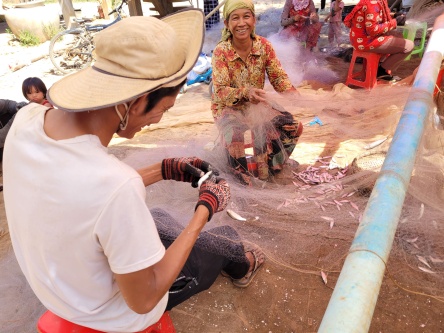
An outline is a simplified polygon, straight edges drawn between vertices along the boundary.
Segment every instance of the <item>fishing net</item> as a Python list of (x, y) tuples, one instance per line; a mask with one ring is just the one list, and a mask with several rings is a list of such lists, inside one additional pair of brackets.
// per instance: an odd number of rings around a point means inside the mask
[[(272, 283), (281, 283), (288, 291), (303, 275), (319, 277), (318, 283), (322, 285), (321, 276), (325, 277), (326, 285), (333, 287), (360, 222), (369, 197), (384, 160), (408, 94), (413, 92), (408, 86), (376, 88), (370, 92), (349, 89), (340, 84), (328, 92), (315, 92), (310, 89), (301, 89), (301, 96), (293, 99), (269, 92), (268, 98), (288, 110), (306, 126), (291, 158), (300, 164), (287, 164), (283, 171), (267, 181), (255, 180), (251, 186), (241, 185), (228, 169), (226, 156), (215, 126), (201, 139), (197, 128), (193, 139), (184, 138), (181, 144), (168, 144), (144, 151), (135, 151), (124, 158), (126, 162), (135, 166), (167, 156), (197, 155), (211, 162), (230, 183), (233, 196), (228, 207), (230, 214), (224, 212), (215, 215), (204, 231), (218, 226), (229, 225), (236, 229), (242, 239), (258, 244), (267, 256), (267, 270), (274, 272), (281, 269), (299, 275), (282, 282), (278, 275), (264, 273), (258, 278), (267, 282), (256, 287), (256, 292), (266, 292)], [(442, 130), (437, 129), (432, 110), (422, 139), (389, 261), (384, 286), (395, 284), (407, 296), (423, 294), (424, 299), (435, 299), (442, 310), (444, 249), (440, 240), (443, 236), (443, 213), (442, 202), (444, 195)], [(186, 223), (191, 216), (196, 200), (196, 190), (187, 185), (172, 182), (156, 184), (147, 189), (149, 206), (167, 210), (181, 223)], [(283, 308), (278, 306), (266, 318), (279, 316)], [(337, 94), (350, 97), (345, 101), (334, 103)], [(287, 332), (288, 322), (278, 321), (284, 327), (274, 332)], [(315, 116), (322, 120), (323, 125), (309, 124)], [(246, 319), (254, 322), (260, 319), (249, 313)], [(257, 307), (266, 306), (267, 301), (258, 299)], [(248, 306), (249, 302), (237, 300), (239, 307)], [(197, 246), (212, 248), (209, 243), (200, 242)], [(238, 319), (238, 326), (244, 328), (242, 319)], [(197, 310), (190, 307), (188, 315)], [(248, 147), (246, 153), (253, 155)]]
[[(252, 186), (241, 185), (230, 171), (220, 135), (211, 117), (208, 89), (204, 84), (195, 87), (179, 97), (175, 105), (160, 122), (145, 129), (132, 140), (113, 140), (108, 151), (135, 168), (158, 162), (165, 157), (198, 156), (210, 162), (230, 184), (232, 197), (226, 211), (214, 215), (197, 244), (200, 248), (213, 249), (236, 260), (236, 254), (227, 251), (229, 242), (239, 241), (221, 233), (211, 234), (211, 228), (229, 225), (237, 231), (241, 240), (255, 243), (263, 249), (267, 259), (264, 267), (249, 288), (238, 291), (223, 277), (206, 293), (201, 293), (171, 312), (178, 332), (241, 332), (245, 331), (268, 332), (314, 332), (318, 327), (385, 158), (408, 96), (415, 93), (409, 85), (381, 85), (370, 91), (351, 89), (341, 83), (341, 71), (332, 66), (332, 60), (321, 54), (311, 54), (297, 45), (279, 40), (276, 28), (271, 34), (263, 34), (271, 40), (282, 63), (299, 92), (299, 96), (276, 94), (268, 82), (265, 88), (269, 105), (289, 112), (304, 125), (304, 131), (283, 170), (266, 181), (254, 179)], [(438, 97), (436, 104), (430, 101), (430, 112), (418, 151), (397, 230), (373, 322), (370, 332), (420, 332), (419, 325), (426, 322), (430, 331), (439, 331), (443, 326), (435, 317), (444, 310), (444, 205), (444, 132), (439, 118), (443, 113)], [(0, 322), (1, 332), (34, 332), (37, 319), (44, 310), (22, 276), (9, 243), (3, 241), (0, 276)], [(171, 181), (163, 181), (147, 187), (147, 204), (152, 210), (168, 212), (178, 224), (174, 228), (157, 213), (162, 235), (173, 238), (193, 215), (198, 192), (188, 184)], [(405, 327), (398, 323), (401, 315), (393, 310), (393, 302), (411, 304), (419, 316), (409, 320), (417, 326)], [(257, 112), (254, 121), (255, 128), (267, 128), (272, 125), (266, 111), (269, 106), (252, 106), (251, 112)], [(207, 32), (205, 50), (213, 49), (220, 35), (220, 26), (216, 25)], [(280, 10), (272, 9), (262, 19), (268, 32), (279, 20)], [(246, 154), (254, 160), (254, 151), (247, 147)], [(251, 140), (251, 133), (246, 131), (247, 142)], [(1, 240), (8, 238), (6, 230)], [(342, 73), (348, 69), (348, 64), (343, 67)]]

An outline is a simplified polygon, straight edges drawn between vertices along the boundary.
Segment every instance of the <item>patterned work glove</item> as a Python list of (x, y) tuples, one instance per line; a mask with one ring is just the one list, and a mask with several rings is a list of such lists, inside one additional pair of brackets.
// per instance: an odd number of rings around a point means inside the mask
[(211, 165), (207, 162), (200, 159), (196, 157), (187, 157), (185, 158), (172, 158), (164, 159), (161, 166), (162, 176), (164, 180), (173, 180), (192, 183), (192, 186), (196, 188), (199, 178), (212, 169), (214, 175), (218, 175), (217, 170), (213, 169)]
[(221, 178), (211, 177), (210, 179), (202, 183), (199, 192), (199, 199), (196, 205), (196, 210), (199, 205), (204, 205), (209, 211), (209, 216), (208, 221), (210, 221), (214, 213), (219, 212), (225, 209), (231, 197), (229, 185), (225, 180)]

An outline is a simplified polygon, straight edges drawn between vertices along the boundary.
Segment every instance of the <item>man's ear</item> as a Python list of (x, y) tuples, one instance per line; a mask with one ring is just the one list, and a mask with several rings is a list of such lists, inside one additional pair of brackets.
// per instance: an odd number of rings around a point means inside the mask
[(137, 98), (133, 104), (133, 105), (130, 110), (132, 114), (140, 114), (144, 113), (145, 108), (148, 102), (148, 98), (146, 97), (150, 94), (148, 93), (146, 93), (141, 96)]

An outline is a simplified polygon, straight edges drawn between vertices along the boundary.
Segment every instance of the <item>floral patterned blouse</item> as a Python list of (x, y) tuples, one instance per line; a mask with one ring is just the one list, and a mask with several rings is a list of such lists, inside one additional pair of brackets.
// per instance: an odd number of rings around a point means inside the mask
[(245, 62), (241, 58), (234, 49), (231, 43), (231, 38), (226, 41), (220, 42), (213, 51), (212, 60), (212, 66), (213, 72), (212, 77), (214, 89), (212, 96), (212, 104), (211, 108), (214, 117), (220, 117), (225, 106), (241, 111), (246, 109), (248, 100), (248, 88), (253, 87), (263, 89), (265, 82), (265, 74), (267, 74), (269, 80), (274, 89), (278, 92), (282, 92), (292, 89), (292, 84), (288, 76), (282, 67), (276, 55), (271, 43), (263, 37), (256, 35), (253, 41), (252, 49)]
[[(292, 0), (286, 0), (281, 17), (281, 24), (284, 28), (292, 24), (294, 29), (298, 31), (302, 30), (304, 26), (310, 26), (310, 13), (316, 13), (316, 9), (313, 0), (305, 1), (299, 1), (300, 5), (297, 9), (294, 5)], [(300, 15), (306, 18), (299, 21), (296, 21), (292, 18), (296, 15)], [(302, 6), (302, 8), (298, 8)]]
[(396, 20), (391, 18), (389, 9), (386, 0), (361, 0), (355, 7), (351, 13), (344, 19), (344, 24), (351, 29), (350, 32), (350, 40), (353, 48), (363, 51), (368, 51), (380, 46), (394, 37), (390, 35), (386, 35), (388, 31), (392, 30), (396, 28)]

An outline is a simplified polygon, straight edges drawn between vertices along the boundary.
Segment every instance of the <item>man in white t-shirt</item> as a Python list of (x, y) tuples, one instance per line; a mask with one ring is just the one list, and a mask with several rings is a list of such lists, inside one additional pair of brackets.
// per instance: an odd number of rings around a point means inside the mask
[[(32, 103), (18, 112), (6, 140), (4, 156), (4, 198), (11, 239), (18, 262), (33, 291), (44, 305), (58, 316), (80, 325), (107, 332), (138, 332), (155, 323), (165, 311), (210, 286), (222, 270), (232, 278), (235, 285), (247, 286), (264, 260), (264, 254), (256, 247), (247, 248), (239, 241), (229, 246), (238, 259), (195, 247), (196, 239), (210, 237), (200, 231), (215, 213), (224, 210), (231, 196), (227, 181), (214, 176), (198, 184), (199, 179), (210, 171), (216, 172), (208, 163), (198, 158), (169, 158), (138, 170), (133, 169), (108, 153), (106, 148), (114, 134), (130, 139), (144, 126), (159, 122), (164, 112), (173, 105), (187, 74), (194, 65), (202, 48), (204, 20), (202, 11), (191, 9), (160, 19), (142, 16), (127, 18), (95, 35), (96, 60), (93, 66), (63, 78), (49, 89), (47, 96), (54, 109)], [(145, 187), (161, 180), (189, 181), (194, 187), (200, 186), (194, 214), (188, 224), (173, 238), (159, 235), (156, 219), (175, 224), (170, 215), (162, 211), (150, 212), (145, 203), (146, 192)], [(235, 239), (237, 235), (233, 229), (217, 231), (228, 233)]]

